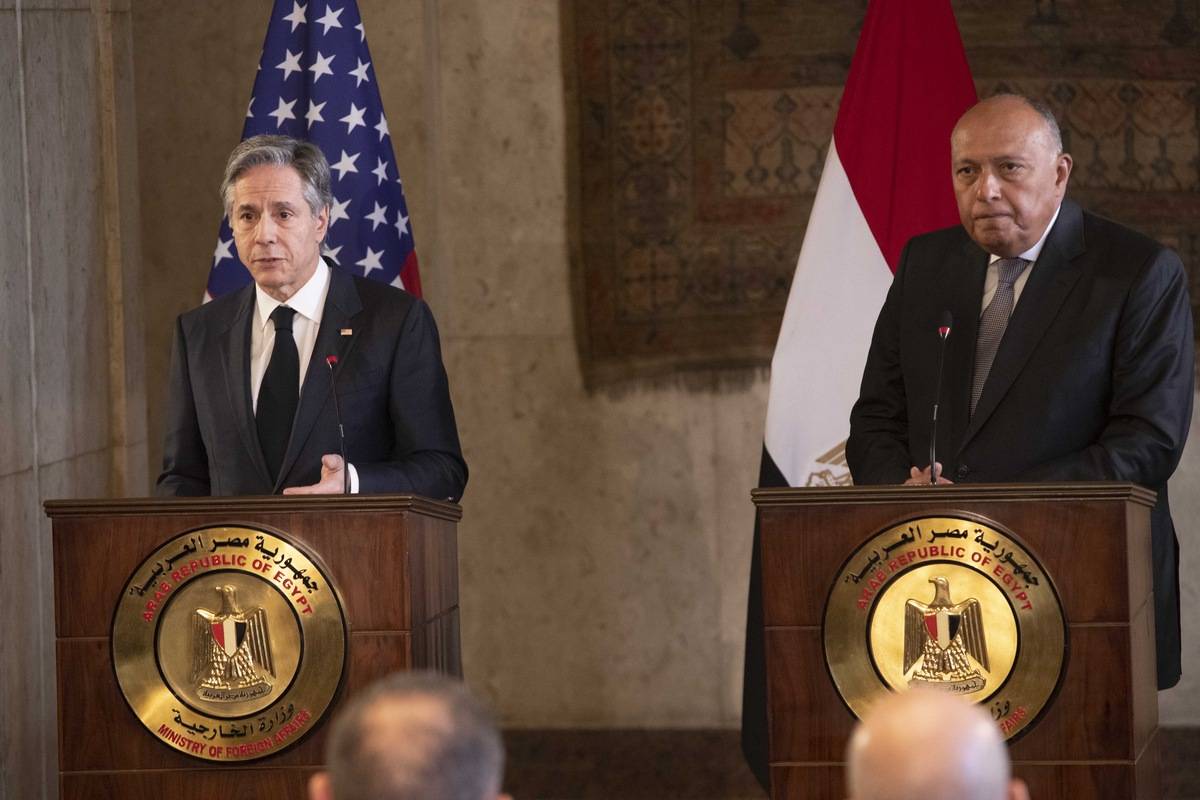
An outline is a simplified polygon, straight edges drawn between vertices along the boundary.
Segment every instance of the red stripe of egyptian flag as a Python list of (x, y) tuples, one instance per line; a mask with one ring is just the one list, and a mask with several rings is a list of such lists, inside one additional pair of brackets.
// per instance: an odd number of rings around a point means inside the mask
[(875, 0), (870, 3), (840, 105), (834, 131), (837, 150), (859, 205), (891, 271), (895, 272), (903, 246), (913, 235), (954, 225), (959, 221), (951, 183), (950, 146), (948, 134), (963, 111), (975, 103), (977, 96), (953, 13), (948, 0)]

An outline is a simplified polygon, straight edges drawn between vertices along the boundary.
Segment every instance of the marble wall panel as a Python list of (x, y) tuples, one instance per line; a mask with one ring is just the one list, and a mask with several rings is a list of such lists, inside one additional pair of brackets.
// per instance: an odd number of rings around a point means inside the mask
[[(26, 204), (23, 153), (24, 147), (20, 80), (12, 79), (0, 81), (0, 152), (19, 155), (0, 159), (0, 218), (6, 222), (0, 226), (0, 264), (6, 265), (0, 272), (0, 366), (0, 375), (6, 376), (0, 383), (0, 410), (6, 420), (0, 427), (0, 475), (26, 471), (32, 466), (34, 450), (31, 426), (22, 422), (31, 418), (32, 409), (31, 380), (29, 297), (27, 261)], [(0, 75), (19, 76), (16, 12), (12, 10), (0, 10)]]
[(40, 456), (45, 463), (106, 447), (109, 439), (107, 407), (108, 365), (107, 318), (101, 211), (97, 198), (101, 198), (94, 33), (90, 14), (32, 10), (23, 13), (26, 94), (29, 140), (38, 144), (29, 148), (30, 211), (36, 233), (31, 242), (34, 286), (33, 312), (38, 350), (46, 355), (37, 359), (38, 405), (36, 411)]
[[(1188, 444), (1180, 464), (1169, 485), (1172, 514), (1180, 547), (1181, 600), (1183, 635), (1183, 673), (1180, 683), (1172, 689), (1159, 694), (1160, 723), (1169, 726), (1200, 726), (1200, 616), (1197, 612), (1200, 608), (1200, 414), (1193, 414)], [(1200, 408), (1200, 392), (1195, 402)]]
[(33, 469), (0, 478), (0, 574), (0, 635), (6, 644), (0, 657), (0, 710), (6, 723), (0, 726), (0, 765), (6, 773), (0, 783), (0, 796), (32, 800), (43, 797), (48, 771), (55, 757), (54, 669), (51, 606), (45, 599), (51, 592), (48, 539), (43, 536), (38, 488)]
[(756, 514), (749, 493), (757, 483), (761, 458), (768, 386), (766, 375), (759, 375), (745, 384), (726, 388), (715, 397), (715, 426), (717, 481), (716, 523), (717, 543), (718, 630), (721, 659), (720, 669), (719, 724), (734, 727), (740, 724), (745, 627), (752, 537)]
[(712, 510), (717, 497), (712, 399), (690, 400), (682, 390), (630, 395), (620, 399), (587, 396), (581, 388), (572, 341), (553, 337), (491, 337), (481, 340), (454, 339), (446, 348), (449, 371), (472, 378), (470, 387), (460, 380), (458, 416), (472, 473), (460, 533), (465, 668), (472, 683), (486, 691), (510, 724), (541, 726), (637, 725), (700, 726), (712, 723), (719, 682), (717, 531)]
[(571, 328), (569, 272), (566, 268), (566, 182), (565, 117), (557, 4), (548, 2), (495, 3), (488, 0), (463, 0), (438, 6), (438, 72), (440, 112), (434, 133), (440, 143), (437, 220), (442, 269), (453, 269), (454, 292), (444, 316), (447, 334), (468, 336), (505, 334), (569, 336)]

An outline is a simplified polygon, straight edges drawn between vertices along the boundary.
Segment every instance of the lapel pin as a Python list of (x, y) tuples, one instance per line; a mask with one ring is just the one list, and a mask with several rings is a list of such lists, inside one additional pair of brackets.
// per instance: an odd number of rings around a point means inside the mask
[(350, 328), (343, 328), (339, 330), (341, 336), (352, 336), (354, 331)]

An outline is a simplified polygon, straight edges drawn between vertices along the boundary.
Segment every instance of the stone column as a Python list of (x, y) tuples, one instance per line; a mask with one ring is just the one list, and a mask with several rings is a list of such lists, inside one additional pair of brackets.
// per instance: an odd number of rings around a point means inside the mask
[(28, 799), (57, 797), (56, 718), (53, 639), (53, 577), (49, 530), (40, 505), (47, 498), (143, 494), (147, 491), (144, 382), (139, 294), (140, 263), (136, 196), (136, 143), (134, 138), (130, 19), (127, 0), (0, 0), (0, 179), (0, 467), (0, 642), (0, 797)]

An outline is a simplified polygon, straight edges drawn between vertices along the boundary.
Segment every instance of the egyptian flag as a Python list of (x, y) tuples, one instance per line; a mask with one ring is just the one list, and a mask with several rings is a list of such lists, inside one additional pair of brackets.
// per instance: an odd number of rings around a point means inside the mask
[[(773, 359), (760, 486), (819, 486), (851, 483), (844, 452), (849, 430), (849, 413), (857, 395), (874, 324), (906, 241), (915, 235), (958, 223), (951, 180), (949, 136), (956, 121), (977, 98), (949, 0), (871, 0), (851, 65), (791, 289)], [(755, 525), (746, 644), (742, 739), (746, 758), (765, 787), (768, 782), (766, 687), (758, 529)]]

